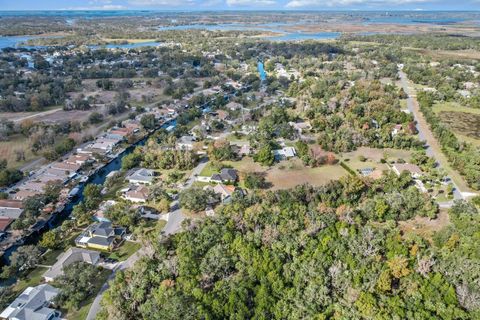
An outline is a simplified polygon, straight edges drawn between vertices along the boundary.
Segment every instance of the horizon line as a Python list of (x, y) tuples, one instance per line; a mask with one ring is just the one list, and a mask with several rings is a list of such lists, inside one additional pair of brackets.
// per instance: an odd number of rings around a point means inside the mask
[(480, 9), (476, 10), (464, 9), (459, 10), (443, 9), (370, 9), (364, 9), (366, 10), (358, 9), (287, 9), (289, 8), (281, 9), (252, 9), (246, 8), (242, 9), (238, 8), (234, 8), (230, 9), (226, 8), (222, 9), (203, 9), (199, 10), (193, 9), (130, 9), (123, 9), (78, 9), (72, 8), (70, 9), (2, 9), (0, 12), (44, 12), (48, 11), (52, 12), (65, 11), (91, 11), (120, 12), (126, 11), (153, 12), (207, 12), (230, 11), (249, 11), (272, 12), (292, 11), (303, 12), (321, 12), (325, 11), (350, 12), (423, 12), (480, 12)]

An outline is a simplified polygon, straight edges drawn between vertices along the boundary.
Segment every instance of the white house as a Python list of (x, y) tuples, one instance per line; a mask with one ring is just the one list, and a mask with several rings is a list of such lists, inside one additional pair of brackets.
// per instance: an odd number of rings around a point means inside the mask
[(285, 148), (275, 150), (273, 151), (274, 153), (275, 158), (280, 159), (278, 160), (287, 159), (297, 156), (295, 148), (291, 147), (283, 147)]
[(399, 175), (404, 171), (406, 171), (410, 173), (412, 177), (416, 179), (422, 176), (423, 174), (422, 170), (416, 165), (414, 164), (401, 164), (397, 163), (392, 166), (393, 171), (398, 175)]
[(127, 175), (126, 180), (134, 184), (151, 184), (153, 181), (155, 174), (153, 170), (142, 168), (134, 170), (133, 170)]

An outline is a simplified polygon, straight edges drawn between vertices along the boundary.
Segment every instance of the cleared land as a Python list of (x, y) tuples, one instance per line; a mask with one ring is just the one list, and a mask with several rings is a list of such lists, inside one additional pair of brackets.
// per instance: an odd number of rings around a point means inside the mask
[(223, 162), (226, 164), (231, 166), (236, 169), (241, 173), (256, 172), (264, 173), (266, 176), (266, 180), (271, 183), (273, 190), (284, 189), (288, 189), (297, 186), (297, 185), (308, 184), (315, 186), (321, 186), (333, 180), (336, 180), (348, 174), (340, 165), (327, 165), (315, 168), (306, 167), (300, 159), (292, 159), (279, 162), (270, 168), (264, 167), (255, 162), (250, 158), (245, 158), (240, 161), (234, 162)]
[[(33, 154), (31, 150), (30, 144), (30, 139), (26, 138), (21, 135), (15, 135), (10, 137), (10, 140), (0, 142), (0, 159), (6, 159), (9, 167), (14, 168), (19, 168), (31, 162), (41, 158), (41, 156)], [(16, 150), (24, 150), (25, 160), (17, 161), (17, 157)]]
[[(402, 159), (409, 163), (412, 152), (408, 150), (403, 150), (387, 148), (385, 149), (379, 149), (367, 147), (361, 147), (357, 149), (357, 150), (343, 154), (341, 158), (348, 166), (355, 170), (367, 168), (372, 168), (381, 170), (381, 171), (390, 169), (386, 164), (380, 162), (382, 158), (388, 161)], [(360, 160), (361, 156), (365, 157), (365, 161)]]
[(449, 127), (456, 132), (460, 132), (462, 134), (475, 139), (480, 139), (480, 115), (471, 113), (461, 112), (456, 112), (444, 111), (439, 114), (442, 121)]
[(400, 229), (405, 233), (413, 233), (422, 237), (427, 240), (431, 242), (434, 233), (440, 231), (444, 228), (450, 224), (449, 216), (447, 210), (441, 210), (436, 219), (431, 219), (423, 217), (416, 217), (412, 219), (405, 221), (400, 221), (399, 224)]
[(480, 144), (480, 109), (471, 108), (462, 106), (457, 103), (443, 103), (434, 105), (434, 110), (448, 127), (454, 131), (458, 138), (462, 140), (462, 141), (471, 142), (477, 145)]
[(267, 172), (267, 176), (266, 180), (272, 183), (272, 188), (273, 190), (293, 188), (298, 185), (307, 184), (318, 186), (324, 185), (332, 180), (336, 180), (348, 174), (340, 165), (327, 165), (315, 168), (306, 167), (299, 159), (293, 159), (291, 160), (282, 162)]

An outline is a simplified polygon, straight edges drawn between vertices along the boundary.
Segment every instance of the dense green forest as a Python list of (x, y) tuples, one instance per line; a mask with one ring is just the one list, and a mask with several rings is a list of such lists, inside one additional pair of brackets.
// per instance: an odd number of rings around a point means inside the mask
[(362, 180), (357, 177), (348, 177), (319, 188), (300, 186), (292, 190), (250, 194), (246, 196), (238, 196), (214, 217), (201, 221), (191, 221), (186, 226), (186, 231), (169, 238), (150, 238), (151, 253), (136, 264), (133, 269), (118, 274), (104, 298), (101, 319), (357, 319), (477, 319), (480, 315), (479, 294), (479, 235), (480, 216), (476, 207), (471, 203), (457, 202), (450, 212), (451, 224), (428, 241), (412, 233), (402, 234), (396, 221), (407, 220), (417, 215), (435, 217), (438, 211), (436, 205), (413, 186), (410, 176), (403, 174), (399, 177), (389, 175), (375, 182)]

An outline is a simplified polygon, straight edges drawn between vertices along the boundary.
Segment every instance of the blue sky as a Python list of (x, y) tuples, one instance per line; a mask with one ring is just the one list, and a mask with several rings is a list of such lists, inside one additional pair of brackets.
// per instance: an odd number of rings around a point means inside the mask
[(0, 0), (0, 10), (61, 10), (65, 9), (78, 10), (114, 10), (137, 9), (170, 10), (244, 10), (249, 9), (292, 10), (413, 10), (480, 10), (480, 0)]

